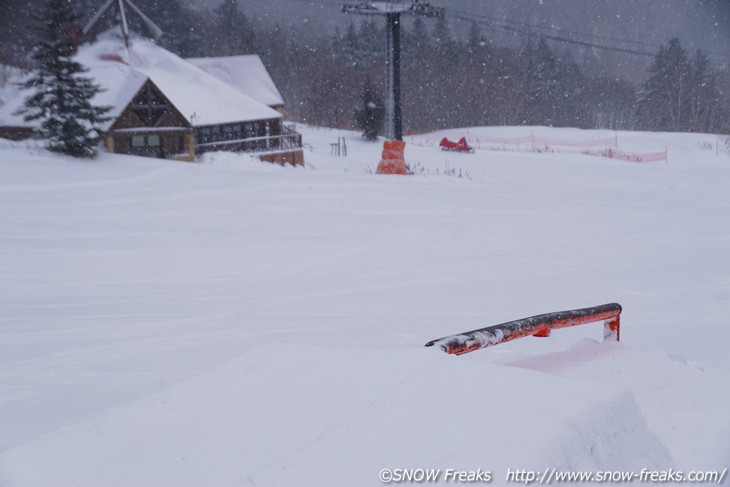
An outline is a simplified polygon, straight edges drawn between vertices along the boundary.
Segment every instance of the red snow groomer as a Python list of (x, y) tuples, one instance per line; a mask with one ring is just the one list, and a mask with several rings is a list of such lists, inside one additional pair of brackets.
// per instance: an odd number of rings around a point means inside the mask
[(440, 141), (440, 146), (442, 150), (460, 152), (473, 153), (475, 149), (468, 145), (464, 136), (457, 142), (452, 142), (445, 137)]

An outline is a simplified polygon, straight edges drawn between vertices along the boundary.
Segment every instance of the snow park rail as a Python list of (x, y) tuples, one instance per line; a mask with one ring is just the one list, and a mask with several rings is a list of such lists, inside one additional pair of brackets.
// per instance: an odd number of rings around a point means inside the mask
[(458, 334), (444, 337), (427, 342), (426, 347), (438, 346), (447, 353), (459, 355), (527, 336), (548, 337), (552, 329), (557, 329), (575, 326), (604, 320), (604, 338), (614, 338), (618, 341), (620, 337), (620, 315), (623, 308), (617, 303), (610, 303), (593, 307), (543, 314)]

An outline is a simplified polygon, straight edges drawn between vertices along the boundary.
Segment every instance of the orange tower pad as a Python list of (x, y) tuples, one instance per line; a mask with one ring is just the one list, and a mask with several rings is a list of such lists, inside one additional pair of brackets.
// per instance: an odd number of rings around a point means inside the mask
[(409, 174), (404, 158), (404, 154), (405, 142), (394, 140), (386, 140), (384, 143), (381, 159), (376, 171), (377, 174)]

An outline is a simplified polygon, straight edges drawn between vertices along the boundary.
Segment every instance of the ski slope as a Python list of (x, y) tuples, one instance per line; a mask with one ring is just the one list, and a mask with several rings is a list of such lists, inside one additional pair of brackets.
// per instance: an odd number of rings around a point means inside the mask
[[(353, 132), (298, 126), (307, 144), (305, 168), (279, 167), (229, 153), (207, 154), (199, 165), (102, 153), (96, 161), (79, 161), (52, 155), (28, 145), (0, 140), (0, 453), (0, 486), (166, 486), (383, 485), (377, 476), (382, 469), (415, 468), (492, 472), (492, 485), (505, 485), (508, 469), (583, 471), (703, 470), (730, 468), (730, 257), (730, 155), (716, 135), (591, 131), (537, 127), (469, 128), (468, 137), (519, 137), (531, 133), (550, 139), (587, 140), (617, 136), (621, 150), (668, 153), (667, 163), (632, 163), (561, 150), (534, 152), (502, 150), (459, 154), (413, 143), (406, 146), (406, 160), (417, 173), (410, 176), (376, 176), (381, 145), (363, 142)], [(437, 337), (543, 313), (612, 302), (623, 305), (621, 342), (602, 342), (602, 323), (555, 331), (549, 338), (526, 338), (455, 358), (422, 345)], [(330, 155), (330, 144), (345, 136), (348, 143), (348, 157)], [(465, 128), (418, 138), (463, 135)]]

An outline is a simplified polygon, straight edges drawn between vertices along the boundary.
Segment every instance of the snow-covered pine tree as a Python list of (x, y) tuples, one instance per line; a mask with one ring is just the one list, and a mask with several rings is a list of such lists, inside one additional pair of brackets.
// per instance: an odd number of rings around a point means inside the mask
[(369, 77), (366, 82), (363, 94), (363, 108), (356, 110), (355, 118), (359, 128), (363, 130), (363, 137), (369, 141), (375, 141), (383, 127), (385, 112), (384, 105), (381, 99), (376, 94), (372, 81)]
[(35, 17), (38, 22), (36, 47), (32, 57), (37, 65), (30, 78), (21, 84), (21, 88), (34, 91), (25, 101), (24, 106), (19, 112), (26, 121), (41, 121), (40, 127), (37, 132), (38, 138), (46, 139), (46, 149), (77, 157), (92, 157), (96, 155), (98, 143), (101, 137), (100, 125), (108, 119), (104, 115), (110, 108), (91, 105), (91, 99), (102, 89), (89, 78), (81, 76), (87, 69), (73, 59), (77, 46), (76, 31), (78, 24), (78, 16), (72, 8), (69, 0), (48, 0), (40, 14)]

